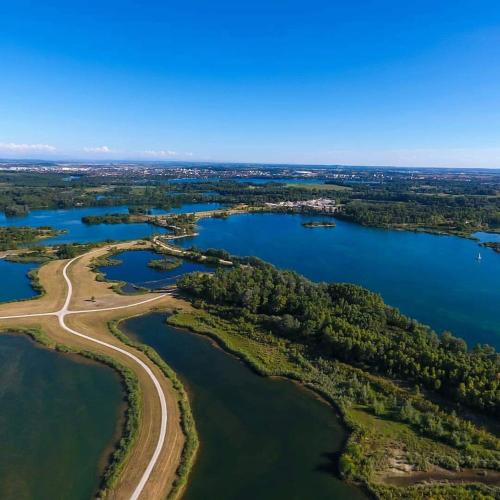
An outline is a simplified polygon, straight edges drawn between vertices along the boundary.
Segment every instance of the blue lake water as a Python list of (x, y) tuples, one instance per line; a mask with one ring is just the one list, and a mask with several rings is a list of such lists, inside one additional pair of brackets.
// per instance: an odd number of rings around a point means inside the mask
[[(175, 283), (176, 279), (186, 273), (197, 271), (205, 271), (213, 269), (203, 264), (184, 260), (180, 266), (174, 269), (168, 270), (158, 270), (148, 267), (148, 262), (153, 259), (159, 259), (163, 256), (147, 250), (134, 250), (132, 251), (127, 251), (117, 254), (113, 258), (121, 261), (120, 265), (103, 266), (98, 269), (104, 273), (107, 279), (115, 281), (124, 281), (130, 284), (151, 289), (158, 289)], [(124, 289), (124, 291), (132, 291), (133, 289), (129, 287)]]
[(500, 233), (499, 233), (478, 232), (473, 234), (473, 236), (477, 238), (482, 242), (500, 242)]
[[(474, 241), (456, 237), (368, 228), (338, 220), (336, 228), (303, 228), (302, 222), (322, 218), (279, 214), (247, 214), (232, 216), (226, 219), (202, 219), (199, 224), (200, 228), (198, 237), (178, 241), (180, 245), (223, 248), (236, 255), (255, 255), (283, 268), (292, 269), (316, 281), (342, 281), (356, 283), (382, 294), (386, 302), (401, 309), (406, 314), (430, 325), (438, 331), (449, 330), (465, 339), (472, 345), (478, 342), (500, 346), (500, 255), (487, 248), (482, 248)], [(0, 219), (0, 224), (52, 225), (57, 228), (68, 228), (69, 233), (45, 242), (96, 241), (107, 239), (129, 239), (147, 236), (159, 229), (145, 224), (126, 224), (87, 226), (81, 223), (82, 215), (126, 211), (126, 207), (100, 207), (55, 211), (34, 211), (28, 217), (12, 219)], [(25, 274), (33, 266), (8, 263), (0, 260), (1, 271), (0, 296), (1, 301), (34, 296)], [(157, 273), (145, 266), (126, 265), (108, 272), (119, 274), (112, 278), (137, 283), (155, 280), (156, 274), (132, 279), (122, 275), (140, 267), (146, 273)], [(179, 211), (187, 212), (212, 208), (214, 204), (183, 205)], [(495, 234), (478, 234), (482, 240), (495, 240)], [(480, 250), (482, 261), (476, 259)]]
[(31, 270), (38, 266), (36, 264), (14, 263), (0, 259), (0, 302), (5, 302), (15, 300), (22, 298), (29, 298), (34, 297), (36, 293), (31, 286), (27, 274)]
[[(108, 206), (104, 207), (89, 207), (55, 210), (34, 210), (24, 217), (7, 217), (0, 212), (0, 226), (50, 226), (55, 229), (66, 230), (66, 233), (50, 239), (42, 240), (41, 244), (47, 245), (78, 242), (83, 243), (108, 240), (123, 240), (147, 237), (154, 233), (163, 232), (161, 228), (144, 223), (130, 224), (110, 224), (88, 225), (81, 222), (82, 216), (93, 215), (102, 215), (112, 213), (128, 213), (128, 206)], [(212, 210), (222, 207), (217, 203), (200, 203), (198, 204), (185, 204), (180, 207), (164, 210), (154, 209), (152, 214), (159, 215), (169, 213), (187, 213), (195, 211)]]
[[(204, 219), (200, 221), (200, 231), (197, 237), (178, 241), (185, 247), (193, 245), (203, 248), (223, 248), (236, 255), (255, 255), (280, 267), (294, 270), (316, 281), (336, 281), (357, 283), (382, 294), (387, 303), (400, 308), (402, 312), (432, 326), (438, 331), (448, 330), (463, 337), (471, 344), (478, 342), (500, 346), (500, 256), (490, 249), (478, 247), (477, 242), (458, 237), (368, 228), (339, 220), (335, 228), (303, 228), (302, 223), (309, 220), (320, 220), (325, 218), (295, 215), (267, 214), (245, 214), (223, 219)], [(482, 256), (481, 262), (476, 259), (480, 249)]]

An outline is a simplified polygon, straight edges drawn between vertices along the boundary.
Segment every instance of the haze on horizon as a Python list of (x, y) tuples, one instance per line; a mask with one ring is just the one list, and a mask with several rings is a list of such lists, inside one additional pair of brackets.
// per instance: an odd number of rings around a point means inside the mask
[(500, 5), (494, 0), (432, 2), (424, 0), (410, 4), (394, 0), (370, 1), (318, 1), (272, 0), (241, 3), (224, 0), (176, 2), (153, 0), (147, 2), (78, 0), (72, 2), (19, 0), (2, 5), (0, 12), (0, 158), (131, 160), (196, 160), (237, 162), (454, 167), (500, 167)]

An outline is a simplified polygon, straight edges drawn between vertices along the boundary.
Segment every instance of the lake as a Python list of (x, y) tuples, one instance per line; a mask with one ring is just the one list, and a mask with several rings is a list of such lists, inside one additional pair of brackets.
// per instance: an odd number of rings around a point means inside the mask
[[(498, 310), (500, 302), (500, 256), (491, 249), (479, 247), (475, 241), (457, 237), (370, 228), (338, 220), (336, 228), (303, 228), (302, 223), (309, 220), (323, 220), (325, 217), (278, 214), (242, 214), (223, 219), (203, 219), (199, 221), (199, 236), (176, 241), (187, 248), (193, 244), (202, 248), (223, 248), (236, 255), (255, 255), (280, 267), (294, 270), (316, 281), (340, 281), (356, 283), (382, 294), (387, 303), (400, 308), (402, 312), (431, 326), (438, 331), (449, 330), (465, 339), (472, 345), (478, 342), (500, 346), (500, 320)], [(114, 206), (91, 209), (76, 209), (61, 211), (35, 211), (26, 218), (7, 219), (9, 223), (41, 225), (50, 224), (59, 228), (67, 228), (71, 232), (44, 243), (70, 241), (99, 241), (107, 238), (124, 239), (144, 237), (159, 229), (145, 224), (125, 224), (88, 226), (81, 223), (81, 217), (91, 210), (94, 215), (118, 210)], [(24, 274), (33, 266), (9, 263), (0, 260), (0, 270), (5, 278), (0, 286), (0, 301), (31, 297), (33, 293)], [(180, 210), (188, 211), (208, 209), (214, 204), (183, 205)], [(143, 281), (154, 281), (156, 276), (152, 270), (146, 268)], [(495, 240), (495, 235), (477, 234), (483, 240)], [(476, 260), (481, 251), (482, 261)], [(122, 273), (117, 269), (109, 273)]]
[(186, 273), (197, 271), (205, 271), (212, 270), (214, 268), (200, 263), (183, 260), (181, 265), (175, 269), (167, 270), (158, 270), (148, 267), (149, 261), (153, 259), (161, 259), (162, 255), (156, 253), (148, 250), (131, 250), (114, 255), (113, 258), (122, 262), (118, 265), (102, 266), (99, 269), (105, 276), (108, 280), (117, 281), (123, 281), (130, 285), (127, 285), (121, 289), (126, 292), (132, 292), (135, 290), (134, 286), (152, 289), (156, 289), (175, 284), (177, 278)]
[[(42, 210), (34, 210), (24, 217), (7, 217), (0, 212), (0, 226), (30, 226), (34, 227), (45, 226), (50, 226), (55, 229), (67, 231), (66, 233), (50, 239), (41, 240), (40, 244), (46, 245), (78, 242), (85, 243), (108, 240), (122, 240), (148, 237), (154, 233), (164, 232), (164, 229), (145, 223), (123, 224), (106, 224), (90, 225), (84, 224), (81, 220), (83, 216), (94, 216), (112, 213), (128, 213), (128, 206), (108, 206), (104, 207), (86, 207), (56, 210), (52, 209)], [(165, 210), (153, 209), (153, 214), (157, 215), (171, 213), (175, 214), (217, 209), (223, 206), (217, 203), (199, 203), (197, 204), (185, 204), (180, 207)]]
[(334, 474), (336, 469), (335, 456), (343, 447), (345, 432), (331, 407), (318, 399), (310, 392), (289, 381), (260, 377), (234, 357), (219, 349), (207, 338), (168, 326), (164, 314), (155, 313), (147, 316), (132, 318), (121, 324), (122, 329), (134, 339), (152, 346), (177, 373), (188, 391), (201, 444), (198, 456), (184, 495), (183, 500), (202, 500), (214, 498), (221, 500), (262, 500), (345, 499), (354, 500), (366, 497), (357, 489), (337, 479)]
[(24, 298), (26, 299), (34, 297), (36, 293), (31, 286), (27, 274), (28, 272), (37, 267), (37, 264), (29, 263), (14, 263), (0, 259), (0, 275), (1, 279), (0, 286), (0, 302), (5, 302)]
[[(478, 247), (477, 242), (459, 237), (369, 228), (339, 220), (336, 228), (303, 228), (302, 222), (312, 220), (331, 220), (324, 217), (280, 214), (242, 214), (223, 219), (202, 219), (199, 223), (199, 235), (193, 238), (178, 240), (178, 244), (188, 247), (192, 245), (202, 248), (223, 248), (234, 254), (242, 256), (255, 255), (282, 268), (294, 270), (316, 281), (355, 282), (381, 294), (388, 304), (398, 307), (404, 313), (430, 325), (438, 331), (449, 330), (465, 339), (472, 345), (478, 342), (500, 346), (500, 255), (490, 249)], [(479, 250), (483, 260), (476, 260)]]
[(1, 334), (0, 342), (0, 498), (12, 500), (40, 498), (66, 498), (88, 500), (98, 488), (107, 455), (116, 438), (117, 423), (123, 415), (123, 393), (118, 375), (110, 368), (91, 362), (79, 362), (76, 356), (63, 355), (39, 346), (25, 336)]
[[(331, 409), (290, 382), (260, 378), (239, 362), (215, 347), (205, 338), (166, 326), (163, 316), (156, 314), (126, 321), (127, 330), (138, 339), (153, 346), (180, 375), (188, 388), (202, 443), (200, 454), (186, 495), (186, 499), (216, 498), (268, 498), (308, 498), (313, 490), (315, 498), (362, 498), (362, 493), (331, 476), (334, 466), (331, 458), (341, 447), (346, 434)], [(223, 248), (237, 255), (255, 255), (283, 268), (293, 269), (316, 281), (343, 281), (357, 283), (380, 293), (388, 303), (440, 331), (448, 329), (463, 337), (471, 344), (480, 341), (499, 346), (500, 256), (490, 249), (478, 247), (477, 242), (456, 237), (368, 228), (342, 221), (334, 228), (303, 228), (302, 222), (314, 220), (332, 220), (324, 217), (275, 214), (244, 214), (222, 219), (201, 219), (199, 236), (176, 242), (186, 247)], [(101, 420), (101, 410), (110, 415), (114, 410), (101, 405), (101, 387), (118, 383), (103, 367), (89, 390), (82, 381), (75, 391), (71, 377), (61, 382), (64, 369), (81, 379), (90, 365), (81, 365), (59, 355), (48, 362), (43, 356), (54, 353), (21, 345), (18, 337), (4, 337), (0, 342), (1, 377), (11, 377), (0, 388), (18, 381), (12, 392), (11, 411), (0, 405), (0, 419), (10, 429), (17, 424), (15, 416), (30, 399), (33, 388), (37, 389), (32, 406), (50, 416), (67, 410), (68, 420), (59, 415), (61, 433), (70, 432), (74, 408), (92, 401)], [(116, 256), (124, 263), (102, 268), (108, 278), (153, 288), (169, 284), (176, 275), (198, 269), (199, 264), (185, 262), (182, 268), (162, 273), (149, 268), (146, 263), (157, 255), (147, 251), (129, 251)], [(45, 218), (40, 210), (18, 220), (20, 224), (46, 224), (70, 228), (70, 237), (97, 241), (113, 231), (114, 225), (84, 226), (80, 220), (82, 215), (115, 212), (115, 208), (101, 207), (97, 213), (84, 209), (49, 212)], [(0, 260), (0, 301), (34, 296), (24, 275), (33, 265), (10, 263)], [(69, 438), (71, 452), (91, 465), (88, 443), (78, 444), (79, 432)], [(53, 401), (54, 387), (41, 377), (45, 373), (67, 392), (64, 401)], [(81, 478), (71, 479), (68, 488), (95, 489), (95, 474), (87, 483)], [(118, 225), (120, 239), (135, 238), (132, 225)], [(26, 457), (25, 477), (37, 477), (30, 457)], [(100, 445), (93, 443), (93, 458), (100, 456), (106, 439), (101, 435)], [(74, 462), (68, 459), (66, 475), (71, 478), (79, 471)], [(36, 422), (25, 421), (25, 433), (38, 429)], [(60, 445), (56, 440), (54, 452), (46, 442), (49, 456), (55, 456)], [(8, 368), (7, 359), (20, 359), (12, 368)], [(85, 425), (93, 425), (87, 408)], [(2, 347), (8, 354), (1, 358)], [(483, 260), (476, 260), (480, 250)]]

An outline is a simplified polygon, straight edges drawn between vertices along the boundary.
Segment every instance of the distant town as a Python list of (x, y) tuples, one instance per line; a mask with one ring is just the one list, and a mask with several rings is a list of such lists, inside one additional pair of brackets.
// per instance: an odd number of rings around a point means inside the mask
[(262, 182), (266, 180), (270, 182), (286, 179), (290, 180), (325, 181), (355, 183), (370, 183), (374, 184), (388, 182), (397, 179), (421, 181), (427, 179), (432, 180), (436, 179), (469, 182), (479, 178), (483, 179), (498, 176), (500, 169), (456, 169), (444, 168), (376, 167), (330, 165), (326, 166), (247, 164), (214, 163), (196, 162), (108, 162), (104, 163), (90, 162), (59, 162), (0, 160), (0, 172), (22, 172), (64, 174), (71, 176), (123, 177), (136, 179), (159, 178), (192, 181), (215, 180), (232, 180), (237, 179)]

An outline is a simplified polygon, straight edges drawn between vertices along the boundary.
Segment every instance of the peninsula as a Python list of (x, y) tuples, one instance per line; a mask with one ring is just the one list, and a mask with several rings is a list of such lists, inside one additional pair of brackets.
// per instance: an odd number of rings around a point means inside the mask
[[(154, 309), (176, 308), (178, 302), (169, 292), (145, 294), (139, 297), (119, 295), (113, 291), (110, 283), (97, 281), (95, 273), (91, 270), (92, 260), (105, 254), (113, 248), (105, 246), (68, 260), (52, 260), (40, 268), (38, 278), (44, 293), (36, 299), (0, 305), (0, 330), (12, 332), (26, 333), (48, 346), (63, 352), (72, 352), (94, 357), (110, 364), (124, 377), (136, 380), (137, 388), (134, 393), (126, 383), (129, 409), (123, 435), (110, 459), (110, 464), (105, 472), (102, 494), (112, 498), (163, 498), (171, 491), (177, 491), (182, 485), (185, 478), (179, 477), (179, 464), (191, 457), (186, 456), (185, 433), (190, 421), (189, 404), (174, 375), (160, 363), (153, 361), (150, 354), (124, 342), (114, 334), (109, 325), (126, 317), (145, 313)], [(119, 250), (149, 246), (149, 242), (127, 242), (113, 247)]]

